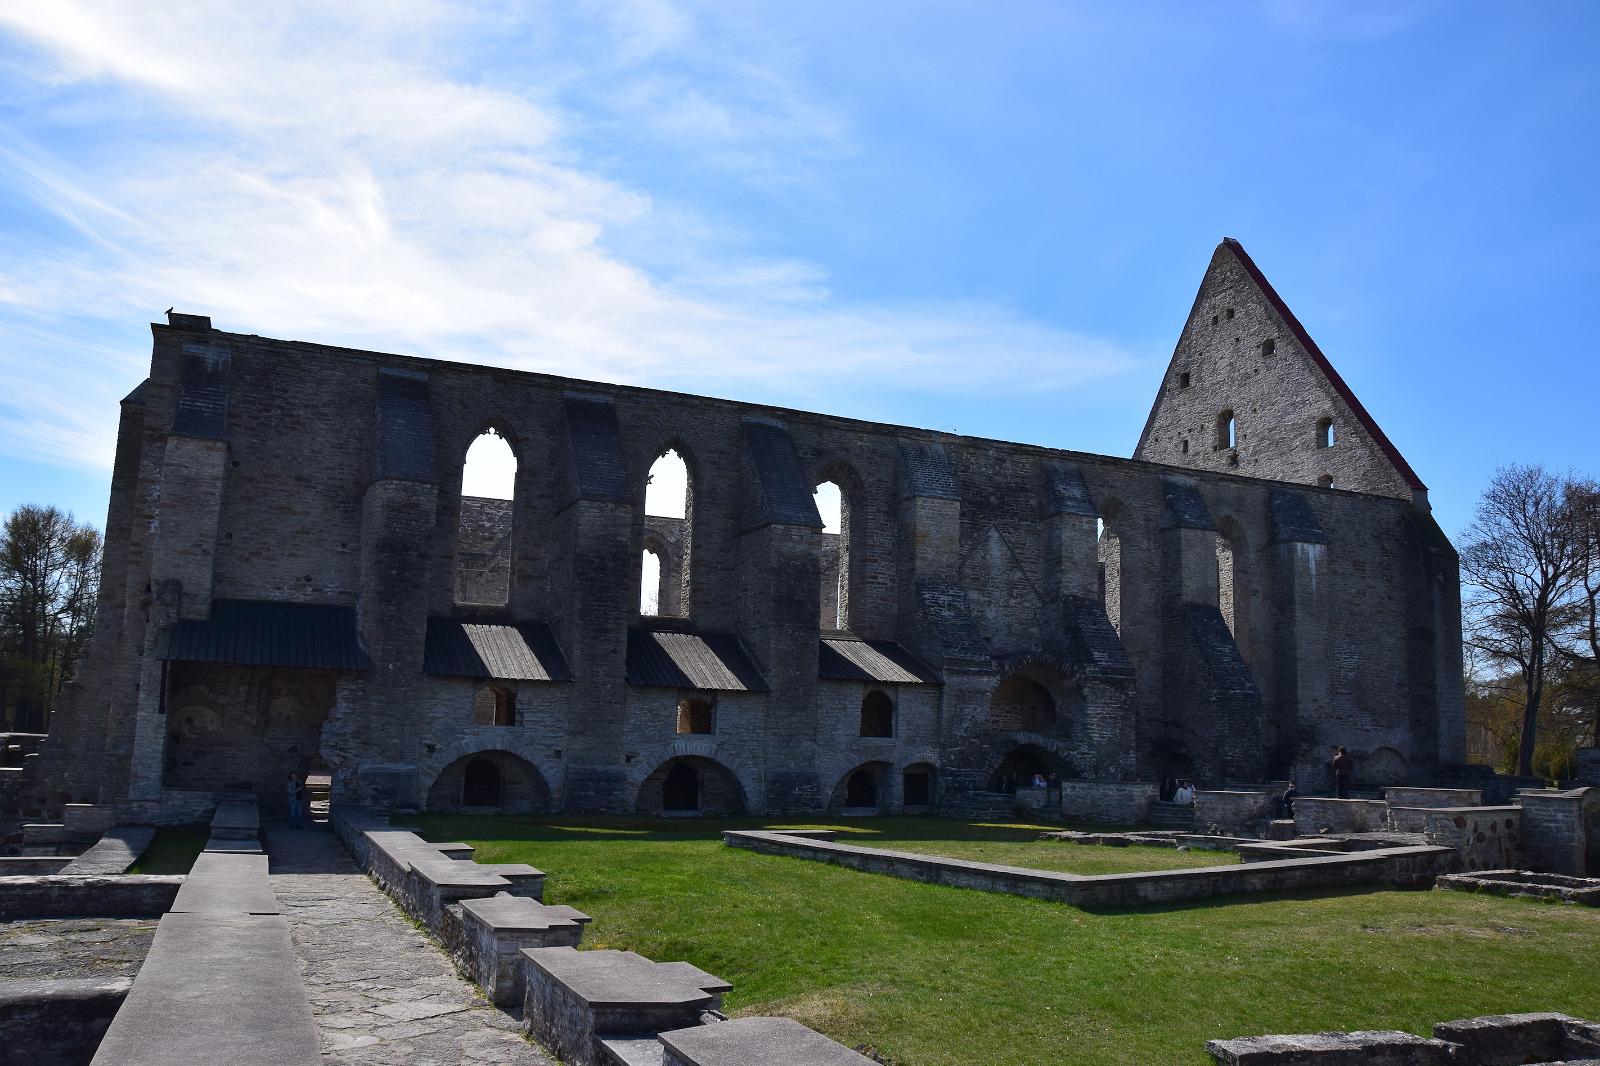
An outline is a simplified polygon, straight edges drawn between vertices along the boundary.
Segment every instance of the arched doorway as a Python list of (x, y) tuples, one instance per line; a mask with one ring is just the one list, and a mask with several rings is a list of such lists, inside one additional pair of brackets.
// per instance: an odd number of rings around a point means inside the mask
[(851, 773), (847, 779), (845, 794), (845, 806), (849, 808), (877, 808), (879, 802), (877, 777), (873, 772), (865, 767)]
[(461, 804), (467, 807), (499, 807), (501, 802), (501, 774), (493, 762), (485, 758), (477, 758), (470, 761), (464, 769)]
[(725, 816), (743, 814), (745, 807), (744, 790), (737, 778), (728, 768), (712, 759), (699, 756), (680, 756), (663, 762), (641, 784), (636, 798), (635, 811), (641, 815), (693, 815)]
[(662, 808), (664, 812), (679, 813), (697, 813), (700, 809), (700, 775), (689, 762), (679, 762), (670, 769), (662, 783)]

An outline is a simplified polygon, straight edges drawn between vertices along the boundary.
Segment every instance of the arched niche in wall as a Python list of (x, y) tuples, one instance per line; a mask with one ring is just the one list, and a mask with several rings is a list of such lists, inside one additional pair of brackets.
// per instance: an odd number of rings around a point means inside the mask
[(515, 487), (518, 463), (514, 450), (498, 429), (490, 426), (477, 436), (464, 455), (454, 562), (454, 597), (457, 603), (501, 605), (508, 603), (513, 554)]
[(643, 616), (688, 617), (691, 587), (694, 487), (689, 465), (676, 445), (662, 449), (649, 469), (644, 494), (644, 519), (646, 531), (641, 555), (640, 612)]

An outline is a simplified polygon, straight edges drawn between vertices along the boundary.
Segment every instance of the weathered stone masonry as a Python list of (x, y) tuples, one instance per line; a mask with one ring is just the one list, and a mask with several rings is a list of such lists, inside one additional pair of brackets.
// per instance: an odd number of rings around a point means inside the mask
[[(327, 767), (337, 798), (379, 804), (621, 811), (979, 809), (998, 786), (1045, 771), (1076, 779), (1129, 782), (1177, 772), (1213, 784), (1295, 774), (1315, 788), (1330, 744), (1348, 744), (1373, 784), (1421, 781), (1462, 758), (1458, 582), (1454, 555), (1393, 445), (1366, 447), (1361, 417), (1335, 439), (1337, 489), (1317, 488), (1314, 434), (1266, 432), (1245, 416), (1314, 425), (1328, 406), (1319, 391), (1249, 393), (1248, 359), (1290, 364), (1314, 384), (1323, 368), (1228, 243), (1213, 262), (1175, 358), (1202, 382), (1228, 379), (1239, 466), (1212, 452), (1171, 450), (1165, 391), (1133, 461), (698, 397), (223, 332), (188, 314), (155, 326), (150, 377), (123, 402), (97, 636), (40, 760), (49, 801), (96, 799), (153, 819), (194, 811), (207, 790), (248, 783), (277, 805), (285, 772)], [(512, 503), (461, 497), (462, 458), (486, 427), (508, 441), (518, 462)], [(688, 463), (693, 496), (684, 521), (644, 517), (645, 472), (669, 446)], [(1211, 315), (1276, 337), (1272, 350), (1226, 345), (1226, 375), (1191, 336)], [(662, 617), (639, 616), (641, 556), (648, 547), (662, 556)], [(825, 479), (842, 487), (848, 518), (841, 535), (824, 534), (812, 492)]]

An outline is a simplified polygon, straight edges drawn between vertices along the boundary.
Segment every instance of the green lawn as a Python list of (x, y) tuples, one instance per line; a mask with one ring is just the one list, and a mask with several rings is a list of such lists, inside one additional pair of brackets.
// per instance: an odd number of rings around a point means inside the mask
[(182, 826), (158, 829), (154, 838), (135, 864), (129, 870), (129, 874), (188, 874), (195, 860), (203, 850), (209, 837), (209, 826)]
[[(1207, 1038), (1327, 1029), (1400, 1028), (1425, 1033), (1435, 1021), (1488, 1013), (1547, 1010), (1600, 1017), (1600, 910), (1446, 892), (1349, 891), (1319, 896), (1298, 893), (1098, 914), (1044, 901), (929, 885), (724, 847), (718, 830), (773, 822), (431, 817), (415, 819), (429, 839), (472, 841), (482, 861), (526, 861), (548, 872), (546, 901), (571, 904), (595, 917), (584, 945), (631, 949), (659, 960), (687, 960), (735, 984), (726, 1004), (732, 1013), (788, 1014), (852, 1046), (869, 1045), (893, 1064), (1031, 1066), (1042, 1063), (1210, 1063), (1202, 1048)], [(922, 850), (1000, 849), (992, 855), (1039, 849), (1036, 865), (1106, 850), (1122, 861), (1157, 857), (1227, 861), (1229, 856), (1028, 842), (1038, 827), (983, 826), (951, 821), (888, 818), (839, 824), (861, 843)]]

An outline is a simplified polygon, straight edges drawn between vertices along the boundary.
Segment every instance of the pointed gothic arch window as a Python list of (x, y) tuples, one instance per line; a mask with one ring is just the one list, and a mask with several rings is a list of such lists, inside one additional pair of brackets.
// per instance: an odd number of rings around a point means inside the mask
[(644, 507), (645, 521), (675, 543), (675, 552), (665, 550), (663, 545), (647, 537), (641, 555), (640, 614), (667, 617), (687, 617), (689, 613), (691, 579), (693, 516), (693, 481), (687, 464), (676, 448), (668, 447), (656, 458), (650, 469), (646, 484)]
[(824, 524), (823, 533), (824, 544), (821, 571), (820, 609), (819, 626), (824, 630), (845, 630), (849, 626), (851, 549), (849, 530), (850, 512), (849, 497), (837, 479), (830, 478), (818, 484), (814, 490), (815, 502)]
[(495, 427), (484, 430), (470, 445), (464, 457), (455, 556), (455, 600), (460, 603), (502, 605), (508, 603), (513, 542), (515, 484), (518, 462), (512, 448)]

